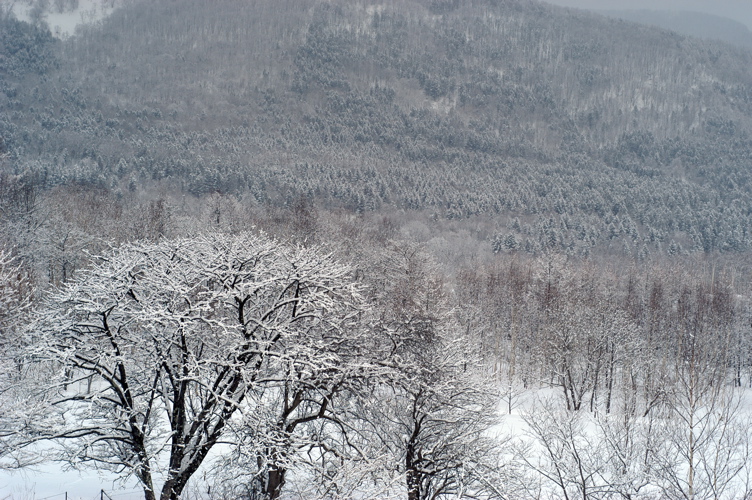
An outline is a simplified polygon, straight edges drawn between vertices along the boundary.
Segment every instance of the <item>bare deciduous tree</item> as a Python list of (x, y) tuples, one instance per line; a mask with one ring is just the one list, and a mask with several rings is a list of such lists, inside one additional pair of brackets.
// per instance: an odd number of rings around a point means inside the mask
[(20, 351), (23, 346), (20, 328), (28, 314), (33, 288), (28, 274), (8, 250), (0, 248), (0, 405), (3, 409), (0, 413), (0, 468), (17, 468), (35, 461), (33, 457), (17, 449), (17, 440), (12, 431), (13, 427), (10, 422), (14, 419), (25, 397), (20, 382), (28, 368), (20, 360)]
[[(296, 451), (291, 436), (304, 423), (327, 417), (333, 396), (354, 378), (363, 376), (363, 364), (358, 364), (365, 351), (358, 328), (359, 297), (346, 268), (315, 249), (291, 249), (263, 236), (212, 236), (127, 245), (100, 258), (95, 265), (76, 274), (72, 281), (50, 296), (30, 327), (27, 362), (34, 363), (49, 377), (32, 389), (44, 405), (17, 428), (31, 442), (46, 438), (62, 443), (62, 452), (51, 457), (78, 466), (90, 461), (125, 475), (133, 474), (141, 482), (146, 499), (177, 499), (214, 447), (228, 436), (244, 436), (239, 442), (252, 448), (258, 463), (257, 477), (262, 498), (277, 498), (284, 486), (287, 457)], [(157, 476), (163, 477), (162, 491), (157, 490)]]
[(499, 498), (499, 451), (503, 445), (488, 433), (497, 420), (498, 396), (478, 353), (477, 339), (465, 333), (454, 316), (441, 280), (431, 260), (418, 247), (406, 245), (392, 249), (391, 257), (380, 274), (385, 280), (381, 298), (382, 308), (378, 324), (391, 340), (390, 365), (394, 371), (390, 383), (381, 388), (378, 399), (372, 404), (370, 417), (376, 440), (391, 458), (390, 462), (404, 478), (408, 500), (421, 500), (448, 498)]

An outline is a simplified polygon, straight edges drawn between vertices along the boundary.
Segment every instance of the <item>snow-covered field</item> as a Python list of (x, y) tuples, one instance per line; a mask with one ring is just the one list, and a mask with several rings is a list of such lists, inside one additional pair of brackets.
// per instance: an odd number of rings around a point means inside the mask
[(0, 472), (0, 499), (27, 500), (61, 500), (66, 498), (67, 493), (67, 500), (89, 500), (100, 499), (102, 489), (113, 499), (120, 500), (143, 499), (142, 489), (133, 483), (124, 485), (116, 482), (114, 477), (102, 473), (92, 472), (63, 471), (59, 465), (51, 464), (37, 467), (33, 470), (16, 471), (16, 473)]
[[(558, 469), (565, 474), (572, 465), (571, 461), (576, 453), (581, 453), (582, 464), (592, 475), (589, 484), (596, 498), (612, 498), (604, 492), (609, 480), (618, 480), (628, 484), (626, 488), (635, 490), (636, 498), (661, 498), (660, 479), (637, 462), (626, 468), (627, 476), (617, 477), (608, 462), (627, 450), (605, 441), (623, 432), (621, 416), (597, 417), (588, 411), (569, 412), (560, 407), (557, 391), (546, 387), (521, 394), (511, 414), (506, 414), (506, 405), (501, 404), (502, 422), (491, 432), (498, 438), (506, 459), (519, 465), (526, 461), (528, 465), (516, 469), (530, 486), (548, 498), (559, 498), (562, 488), (543, 476)], [(53, 500), (66, 498), (72, 500), (98, 500), (102, 489), (109, 498), (117, 500), (142, 499), (144, 494), (133, 477), (124, 483), (111, 473), (94, 471), (84, 472), (64, 470), (57, 464), (46, 464), (30, 470), (12, 472), (0, 471), (0, 500)], [(731, 479), (718, 498), (728, 499), (743, 498), (742, 490), (747, 490), (751, 472), (742, 457), (731, 457), (729, 463), (739, 462), (741, 469), (735, 478)], [(741, 388), (733, 391), (739, 404), (733, 416), (737, 422), (746, 421), (752, 414), (752, 390)], [(638, 416), (632, 422), (634, 432), (629, 439), (634, 442), (630, 451), (640, 456), (644, 451), (639, 440), (647, 438), (639, 431), (647, 429), (648, 421)], [(704, 451), (720, 451), (724, 445), (721, 433), (729, 430), (708, 428), (711, 432)], [(197, 474), (187, 492), (187, 498), (204, 498), (205, 487), (197, 486), (201, 474)], [(658, 443), (660, 448), (673, 450), (668, 434), (653, 434), (668, 441)], [(614, 434), (609, 434), (603, 423), (611, 420), (615, 422)], [(686, 474), (685, 466), (675, 461), (679, 478)], [(559, 463), (554, 463), (547, 445), (555, 449)], [(573, 490), (577, 489), (575, 477), (565, 478)], [(702, 475), (697, 473), (698, 490), (705, 486)], [(657, 419), (652, 424), (655, 429), (668, 422)], [(707, 466), (702, 457), (698, 461), (698, 465)], [(536, 430), (531, 427), (531, 423), (541, 426)], [(544, 444), (544, 434), (550, 442)]]

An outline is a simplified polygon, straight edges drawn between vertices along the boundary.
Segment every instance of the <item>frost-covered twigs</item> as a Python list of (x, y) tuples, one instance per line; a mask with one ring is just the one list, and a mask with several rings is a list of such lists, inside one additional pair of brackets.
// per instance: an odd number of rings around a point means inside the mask
[(370, 430), (375, 448), (391, 457), (381, 472), (381, 482), (397, 476), (402, 477), (407, 499), (414, 500), (441, 498), (500, 498), (500, 452), (505, 444), (490, 437), (490, 430), (497, 421), (498, 394), (481, 359), (478, 343), (457, 320), (434, 264), (416, 245), (395, 245), (377, 264), (376, 276), (382, 280), (383, 287), (374, 287), (378, 314), (376, 325), (389, 340), (387, 344), (392, 377), (379, 386), (371, 404), (367, 404), (364, 426)]
[(28, 273), (7, 249), (0, 249), (0, 468), (18, 468), (37, 461), (37, 457), (19, 448), (20, 440), (17, 433), (19, 418), (24, 416), (23, 409), (26, 405), (28, 398), (22, 387), (22, 382), (29, 374), (29, 367), (25, 364), (21, 351), (24, 344), (21, 329), (29, 310), (33, 289)]
[[(285, 457), (296, 452), (294, 435), (298, 426), (326, 416), (336, 394), (350, 385), (360, 374), (357, 315), (361, 300), (349, 279), (347, 267), (313, 250), (288, 248), (264, 236), (234, 236), (210, 235), (197, 238), (126, 245), (103, 258), (49, 298), (39, 310), (29, 332), (27, 357), (51, 373), (49, 378), (35, 390), (47, 402), (46, 415), (27, 436), (29, 440), (41, 438), (65, 439), (64, 454), (57, 456), (75, 465), (88, 460), (138, 477), (148, 498), (177, 498), (213, 447), (232, 433), (234, 442), (253, 444), (259, 463), (263, 463), (267, 496), (275, 497), (284, 483)], [(259, 449), (260, 432), (268, 425), (285, 437)], [(154, 474), (166, 465), (161, 493), (156, 491)]]

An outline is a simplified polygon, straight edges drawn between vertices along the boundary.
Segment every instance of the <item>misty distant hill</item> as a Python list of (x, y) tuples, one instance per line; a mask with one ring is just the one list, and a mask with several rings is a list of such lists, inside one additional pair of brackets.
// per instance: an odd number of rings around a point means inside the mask
[(262, 204), (285, 205), (303, 194), (326, 206), (369, 212), (385, 207), (427, 211), (442, 219), (491, 218), (511, 228), (507, 246), (534, 252), (550, 249), (586, 254), (598, 246), (625, 253), (748, 250), (752, 242), (752, 51), (531, 0), (406, 0), (397, 2), (296, 0), (133, 2), (67, 40), (55, 41), (44, 29), (6, 18), (0, 32), (0, 132), (7, 170), (48, 186), (75, 182), (117, 191), (157, 182), (196, 195), (227, 193)]
[(704, 13), (688, 11), (630, 10), (599, 10), (598, 12), (608, 16), (671, 30), (681, 34), (707, 39), (712, 39), (752, 49), (752, 33), (743, 23), (727, 18)]

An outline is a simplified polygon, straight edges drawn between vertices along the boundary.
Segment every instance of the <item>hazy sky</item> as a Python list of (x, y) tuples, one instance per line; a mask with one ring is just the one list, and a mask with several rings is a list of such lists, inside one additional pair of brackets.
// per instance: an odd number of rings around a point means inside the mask
[(752, 31), (752, 0), (543, 0), (549, 3), (570, 7), (599, 10), (612, 9), (618, 9), (622, 10), (633, 9), (672, 10), (684, 10), (710, 13), (719, 16), (727, 17), (743, 23)]

